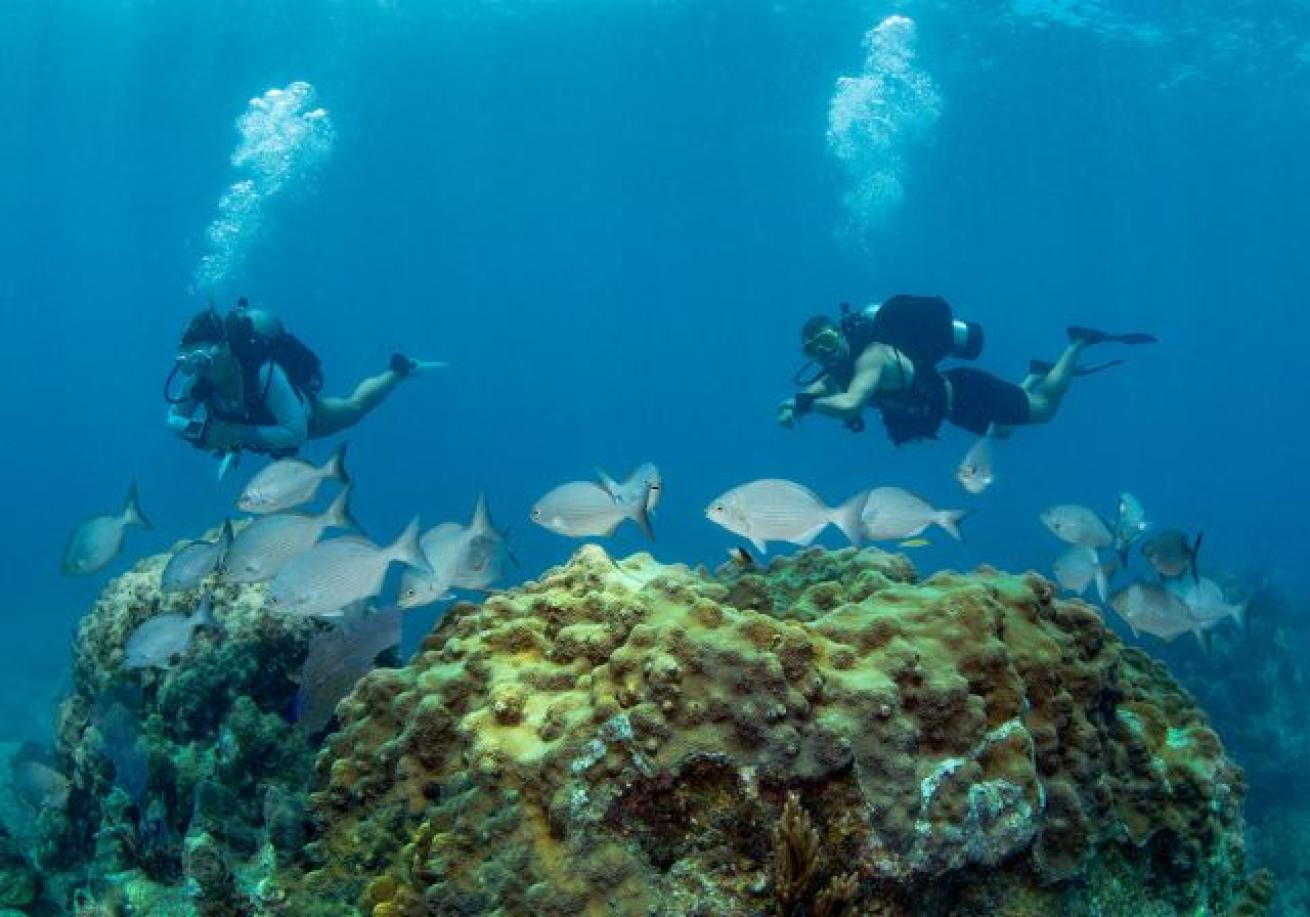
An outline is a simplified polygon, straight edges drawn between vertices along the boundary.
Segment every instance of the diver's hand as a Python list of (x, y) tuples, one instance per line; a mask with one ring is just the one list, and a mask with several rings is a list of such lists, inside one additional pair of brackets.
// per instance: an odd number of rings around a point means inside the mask
[(233, 425), (222, 422), (215, 422), (210, 425), (204, 439), (204, 446), (209, 449), (221, 452), (233, 451), (241, 445), (239, 438)]
[(796, 409), (794, 399), (789, 398), (782, 402), (778, 408), (777, 421), (783, 428), (790, 428), (795, 426), (796, 422)]

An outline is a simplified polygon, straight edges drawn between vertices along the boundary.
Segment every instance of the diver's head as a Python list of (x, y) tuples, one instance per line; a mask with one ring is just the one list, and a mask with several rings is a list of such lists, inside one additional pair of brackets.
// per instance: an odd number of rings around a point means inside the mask
[(833, 320), (826, 316), (819, 315), (810, 318), (804, 325), (801, 332), (802, 349), (807, 357), (827, 367), (845, 360), (850, 354), (849, 343), (839, 327)]
[(220, 375), (227, 369), (230, 362), (230, 351), (224, 319), (211, 307), (195, 315), (188, 323), (180, 339), (175, 369), (187, 375), (196, 377)]

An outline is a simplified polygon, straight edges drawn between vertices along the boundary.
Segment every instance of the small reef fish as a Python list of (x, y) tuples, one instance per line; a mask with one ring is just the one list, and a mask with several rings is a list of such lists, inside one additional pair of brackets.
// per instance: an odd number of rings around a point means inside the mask
[(662, 497), (662, 477), (657, 467), (651, 463), (644, 463), (635, 469), (623, 483), (616, 482), (600, 469), (596, 469), (601, 485), (607, 490), (617, 505), (629, 505), (643, 494), (646, 494), (647, 512), (652, 513), (656, 508)]
[(1193, 617), (1201, 623), (1206, 624), (1231, 619), (1241, 628), (1245, 629), (1246, 604), (1230, 602), (1226, 593), (1222, 586), (1214, 580), (1204, 577), (1200, 577), (1194, 581), (1189, 579), (1171, 582), (1169, 586), (1188, 607)]
[(86, 575), (99, 571), (112, 562), (121, 550), (128, 526), (139, 526), (150, 530), (151, 525), (140, 509), (137, 489), (135, 485), (130, 488), (123, 510), (115, 515), (97, 515), (83, 521), (72, 534), (66, 547), (62, 561), (62, 570), (67, 575)]
[(424, 533), (420, 540), (420, 546), (430, 567), (430, 572), (423, 572), (408, 568), (402, 573), (397, 601), (399, 608), (408, 610), (453, 597), (449, 591), (453, 586), (457, 567), (466, 546), (465, 526), (457, 523), (443, 523)]
[(1114, 528), (1114, 547), (1122, 561), (1126, 561), (1128, 552), (1136, 541), (1149, 527), (1143, 505), (1130, 493), (1124, 492), (1118, 497), (1116, 517)]
[(923, 538), (911, 538), (898, 543), (898, 547), (907, 548), (918, 548), (930, 546), (931, 542), (927, 539)]
[(865, 536), (871, 540), (879, 541), (915, 538), (935, 523), (957, 541), (962, 537), (958, 525), (967, 513), (962, 510), (939, 510), (914, 493), (900, 487), (879, 487), (869, 492), (861, 517)]
[(265, 601), (265, 608), (282, 614), (338, 616), (346, 606), (376, 596), (382, 588), (388, 568), (394, 563), (403, 563), (425, 571), (430, 569), (418, 541), (418, 521), (415, 517), (392, 544), (381, 547), (362, 537), (346, 536), (319, 543), (289, 562), (270, 584)]
[(273, 578), (293, 559), (309, 550), (328, 528), (358, 531), (359, 527), (348, 509), (353, 485), (346, 485), (322, 513), (314, 514), (291, 512), (260, 516), (247, 525), (235, 538), (225, 563), (225, 579), (235, 583), (265, 582)]
[(387, 609), (363, 615), (356, 620), (320, 633), (311, 638), (294, 705), (294, 716), (298, 729), (307, 734), (319, 732), (330, 723), (339, 701), (353, 689), (358, 680), (374, 668), (376, 658), (382, 653), (399, 645), (401, 638), (402, 616), (398, 609)]
[(44, 759), (46, 754), (33, 743), (24, 744), (11, 760), (12, 783), (16, 796), (32, 808), (39, 811), (47, 809), (62, 810), (67, 802), (71, 784), (66, 776), (53, 768)]
[(1110, 596), (1109, 603), (1114, 610), (1119, 613), (1135, 634), (1146, 632), (1169, 643), (1183, 633), (1193, 632), (1204, 643), (1204, 625), (1195, 619), (1186, 603), (1172, 592), (1159, 584), (1137, 582)]
[(472, 518), (467, 526), (454, 523), (443, 523), (426, 532), (419, 541), (431, 569), (430, 573), (407, 570), (402, 574), (398, 604), (402, 609), (414, 608), (447, 598), (449, 588), (484, 590), (502, 576), (507, 562), (513, 559), (505, 534), (493, 525), (484, 496), (480, 496)]
[(1167, 578), (1176, 578), (1190, 570), (1193, 579), (1197, 579), (1197, 557), (1205, 533), (1199, 533), (1193, 542), (1186, 533), (1177, 529), (1167, 529), (1156, 534), (1142, 544), (1141, 552), (1153, 569), (1161, 576)]
[(533, 507), (530, 514), (531, 520), (550, 531), (569, 537), (609, 536), (624, 519), (632, 519), (649, 539), (655, 540), (649, 517), (649, 484), (641, 497), (625, 504), (618, 502), (604, 485), (591, 482), (571, 482), (556, 487), (540, 499)]
[(735, 546), (727, 550), (728, 554), (732, 562), (739, 568), (745, 570), (755, 569), (757, 565), (755, 560), (748, 550), (740, 546)]
[[(507, 563), (518, 564), (508, 540), (508, 530), (498, 529), (491, 520), (485, 496), (480, 495), (471, 520), (465, 530), (465, 548), (460, 562), (456, 567), (452, 583), (454, 587), (470, 590), (480, 590), (487, 589), (504, 575)], [(647, 511), (654, 507), (648, 498)]]
[(1108, 547), (1113, 543), (1113, 535), (1105, 523), (1095, 512), (1081, 505), (1061, 504), (1046, 509), (1040, 515), (1041, 521), (1054, 535), (1067, 543), (1084, 545), (1097, 549)]
[(166, 594), (198, 587), (204, 579), (216, 570), (221, 569), (233, 541), (233, 534), (230, 520), (226, 520), (217, 539), (213, 542), (195, 541), (182, 548), (171, 557), (161, 575), (161, 588)]
[(971, 447), (962, 460), (956, 470), (956, 479), (967, 492), (976, 495), (983, 493), (994, 481), (992, 448), (990, 435), (984, 435)]
[(1107, 600), (1109, 580), (1118, 567), (1112, 561), (1102, 562), (1096, 549), (1084, 544), (1073, 544), (1055, 561), (1053, 569), (1056, 581), (1065, 589), (1082, 596), (1090, 584), (1095, 583), (1097, 593), (1101, 601)]
[(749, 540), (759, 553), (765, 553), (769, 541), (783, 541), (802, 546), (808, 545), (830, 524), (837, 526), (852, 544), (858, 544), (862, 535), (860, 517), (868, 495), (863, 491), (836, 508), (828, 507), (812, 490), (793, 482), (777, 479), (762, 479), (731, 489), (713, 501), (706, 510), (707, 518), (731, 532)]
[(323, 480), (333, 480), (348, 483), (350, 479), (344, 464), (347, 444), (343, 441), (322, 466), (316, 466), (299, 458), (283, 458), (265, 467), (254, 476), (238, 499), (238, 507), (243, 511), (256, 514), (268, 514), (296, 507), (313, 499)]
[(202, 626), (215, 627), (215, 621), (212, 615), (212, 604), (209, 596), (205, 596), (194, 613), (189, 616), (173, 613), (158, 615), (148, 619), (136, 628), (126, 642), (122, 666), (127, 669), (158, 668), (167, 668), (175, 658), (184, 654), (190, 644), (195, 629)]

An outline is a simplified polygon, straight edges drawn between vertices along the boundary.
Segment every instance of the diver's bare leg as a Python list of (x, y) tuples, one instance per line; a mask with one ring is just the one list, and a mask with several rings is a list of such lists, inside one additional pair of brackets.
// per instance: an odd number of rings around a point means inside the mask
[(379, 405), (398, 385), (405, 378), (391, 369), (380, 374), (362, 380), (349, 397), (324, 396), (317, 399), (311, 417), (309, 432), (310, 438), (320, 438), (328, 436), (354, 425)]
[(1080, 339), (1075, 339), (1066, 348), (1049, 372), (1034, 383), (1031, 388), (1027, 385), (1022, 386), (1029, 392), (1030, 423), (1037, 424), (1046, 423), (1053, 419), (1076, 374), (1078, 357), (1086, 346), (1086, 342)]

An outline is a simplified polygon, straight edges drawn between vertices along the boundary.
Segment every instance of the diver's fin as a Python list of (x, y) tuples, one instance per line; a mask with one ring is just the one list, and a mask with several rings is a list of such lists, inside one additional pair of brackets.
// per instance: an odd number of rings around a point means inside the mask
[[(1120, 358), (1108, 361), (1076, 367), (1074, 373), (1075, 377), (1083, 377), (1092, 375), (1122, 364), (1126, 362)], [(1048, 361), (1036, 360), (1030, 360), (1028, 369), (1029, 375), (1040, 376), (1045, 376), (1053, 370), (1054, 364)]]
[(448, 363), (440, 361), (429, 361), (416, 359), (400, 352), (395, 352), (390, 357), (388, 366), (390, 370), (402, 378), (407, 378), (413, 375), (418, 375), (434, 370), (449, 367)]
[(1156, 336), (1145, 333), (1121, 333), (1117, 334), (1080, 326), (1069, 326), (1066, 331), (1071, 341), (1081, 341), (1088, 345), (1103, 343), (1115, 343), (1133, 345), (1153, 343), (1157, 341)]

